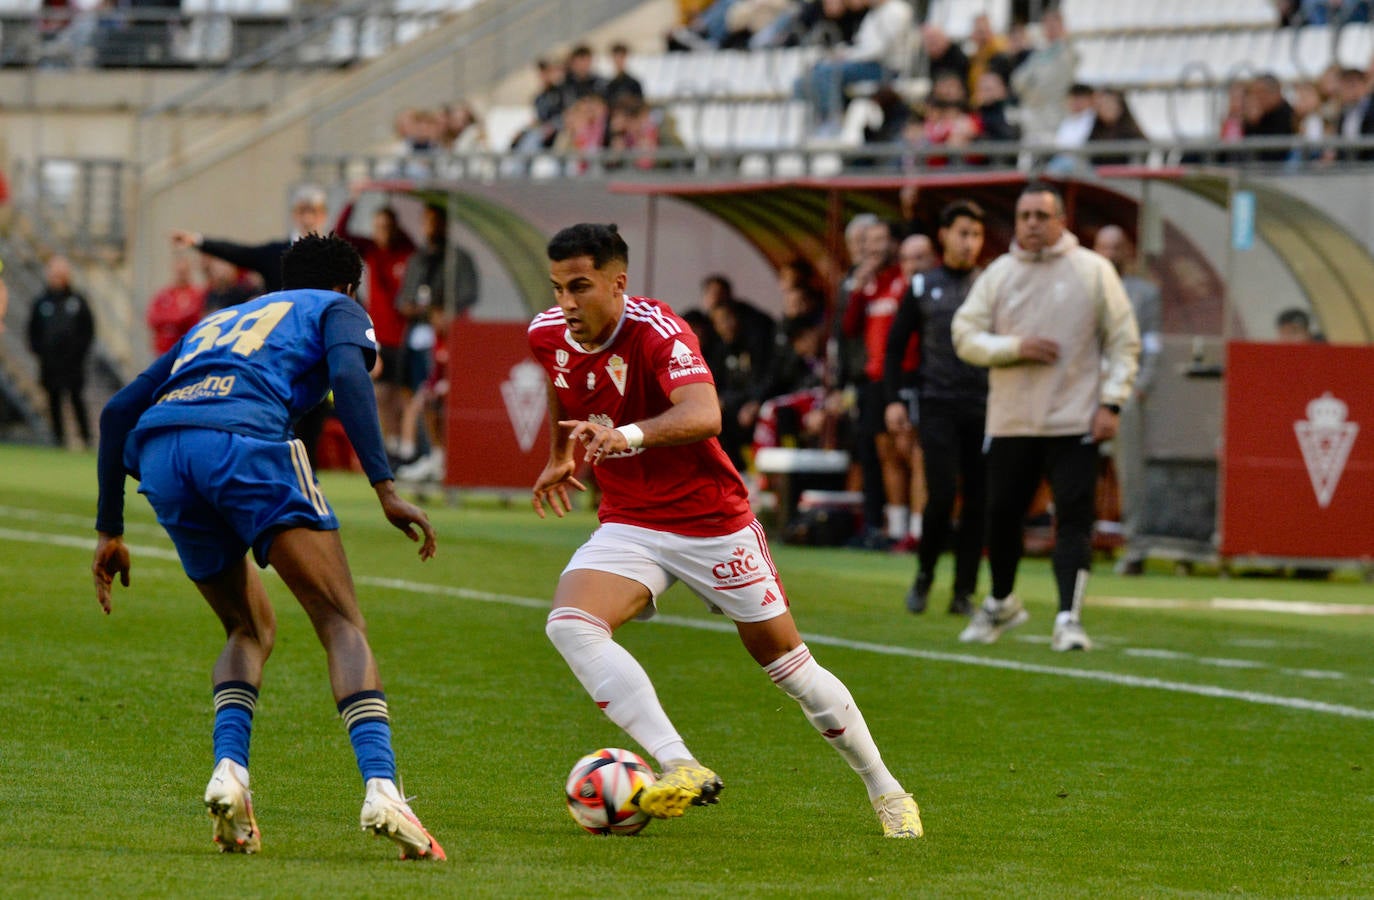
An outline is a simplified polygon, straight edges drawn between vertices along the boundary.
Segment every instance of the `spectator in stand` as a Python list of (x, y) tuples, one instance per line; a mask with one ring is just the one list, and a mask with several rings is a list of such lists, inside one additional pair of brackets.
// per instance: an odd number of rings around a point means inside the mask
[[(866, 124), (863, 131), (864, 144), (885, 144), (900, 141), (912, 120), (913, 112), (906, 100), (889, 85), (883, 85), (875, 93), (871, 99), (881, 113), (881, 123), (875, 126)], [(859, 160), (853, 160), (850, 165), (860, 165)]]
[(629, 95), (623, 95), (612, 109), (607, 128), (607, 149), (618, 152), (639, 154), (632, 162), (637, 168), (648, 169), (655, 165), (654, 153), (660, 147), (660, 131), (650, 109), (642, 99)]
[(852, 44), (867, 10), (867, 0), (805, 0), (799, 14), (795, 30), (798, 43), (805, 46), (815, 46), (831, 48)]
[(1135, 316), (1140, 337), (1139, 367), (1131, 398), (1122, 406), (1117, 435), (1113, 442), (1113, 454), (1120, 491), (1122, 528), (1126, 546), (1116, 568), (1118, 573), (1136, 575), (1143, 571), (1144, 554), (1137, 541), (1148, 496), (1145, 490), (1145, 439), (1148, 423), (1148, 400), (1155, 378), (1162, 346), (1162, 305), (1159, 287), (1149, 280), (1134, 273), (1135, 248), (1123, 229), (1113, 224), (1099, 229), (1094, 242), (1094, 251), (1107, 258), (1118, 272)]
[(1031, 52), (1013, 72), (1011, 85), (1021, 105), (1023, 135), (1032, 144), (1048, 144), (1054, 141), (1060, 122), (1064, 116), (1064, 102), (1073, 84), (1078, 59), (1070, 41), (1062, 14), (1051, 9), (1042, 17), (1042, 45)]
[[(584, 154), (596, 154), (605, 147), (609, 117), (609, 113), (604, 99), (598, 94), (588, 94), (570, 104), (564, 115), (563, 128), (554, 143), (554, 150)], [(577, 161), (578, 171), (585, 171), (590, 165), (585, 161)]]
[(565, 73), (563, 83), (566, 106), (570, 106), (580, 100), (589, 96), (605, 97), (606, 82), (593, 72), (593, 53), (588, 45), (577, 45), (569, 53), (565, 63)]
[(871, 4), (860, 25), (852, 44), (838, 49), (833, 57), (817, 62), (808, 73), (798, 78), (794, 86), (794, 96), (811, 101), (818, 136), (833, 137), (839, 134), (847, 86), (859, 82), (882, 82), (905, 70), (909, 63), (913, 34), (913, 10), (906, 0), (871, 0)]
[(172, 347), (204, 315), (205, 289), (194, 283), (190, 253), (180, 252), (172, 256), (172, 282), (159, 290), (150, 301), (146, 311), (146, 322), (150, 332), (151, 344), (154, 356), (160, 356)]
[(1243, 140), (1244, 136), (1244, 119), (1245, 99), (1247, 91), (1247, 83), (1242, 80), (1233, 80), (1228, 87), (1228, 96), (1227, 109), (1219, 126), (1219, 139), (1223, 142), (1231, 143)]
[(611, 46), (610, 53), (614, 74), (605, 84), (604, 95), (609, 106), (614, 110), (623, 97), (643, 100), (644, 92), (641, 82), (627, 71), (629, 48), (624, 42), (617, 42)]
[[(1340, 101), (1338, 132), (1341, 138), (1355, 139), (1374, 134), (1374, 99), (1371, 95), (1365, 73), (1355, 68), (1345, 68), (1339, 73), (1337, 93)], [(1366, 160), (1374, 157), (1374, 151), (1347, 151), (1348, 158)]]
[(84, 396), (85, 372), (89, 352), (94, 340), (94, 320), (86, 298), (72, 287), (70, 262), (61, 255), (50, 258), (45, 267), (45, 289), (34, 299), (27, 328), (28, 347), (38, 360), (40, 383), (47, 395), (51, 429), (57, 447), (66, 447), (64, 400), (69, 401), (78, 429), (83, 448), (90, 445), (91, 436)]
[(204, 302), (204, 313), (208, 314), (241, 303), (258, 295), (263, 292), (260, 277), (247, 273), (231, 263), (213, 256), (200, 254), (202, 274), (206, 287)]
[(398, 308), (398, 298), (409, 260), (415, 249), (414, 243), (399, 225), (395, 211), (390, 206), (382, 206), (372, 214), (370, 237), (350, 234), (349, 227), (356, 204), (351, 203), (342, 211), (335, 230), (356, 249), (364, 262), (365, 284), (363, 299), (373, 323), (380, 369), (374, 378), (381, 425), (387, 451), (393, 456), (400, 456), (400, 422), (407, 398), (403, 393), (409, 385), (403, 361), (405, 320)]
[[(1272, 73), (1264, 73), (1251, 80), (1248, 84), (1243, 107), (1243, 133), (1246, 138), (1257, 137), (1293, 137), (1296, 133), (1296, 122), (1293, 109), (1284, 96), (1279, 80)], [(1281, 162), (1287, 159), (1290, 151), (1286, 148), (1256, 151), (1252, 158), (1267, 162)]]
[(795, 43), (808, 28), (803, 21), (809, 7), (820, 9), (820, 3), (803, 2), (805, 0), (768, 0), (776, 5), (780, 6), (781, 10), (772, 20), (762, 27), (755, 29), (749, 39), (748, 46), (749, 50), (758, 50), (782, 46), (790, 42)]
[[(957, 148), (966, 146), (979, 139), (979, 122), (974, 116), (970, 115), (960, 102), (943, 99), (935, 99), (926, 106), (926, 117), (916, 138), (917, 146), (924, 148), (943, 147)], [(950, 164), (950, 157), (930, 154), (907, 168), (939, 168)], [(966, 158), (956, 157), (955, 163), (961, 165), (969, 163)], [(962, 80), (953, 81), (962, 88)]]
[[(1093, 96), (1094, 121), (1088, 136), (1088, 143), (1101, 142), (1140, 141), (1146, 137), (1136, 121), (1123, 93), (1114, 89), (1099, 89)], [(1116, 165), (1130, 162), (1131, 156), (1124, 154), (1094, 154), (1092, 160), (1095, 165)]]
[(1365, 23), (1370, 21), (1371, 10), (1368, 0), (1302, 0), (1300, 9), (1302, 22), (1309, 25), (1333, 25), (1351, 23)]
[(901, 236), (905, 238), (917, 234), (929, 236), (934, 234), (935, 230), (923, 215), (920, 208), (920, 195), (919, 184), (915, 181), (908, 181), (898, 189), (898, 202), (901, 219)]
[[(5, 319), (8, 313), (9, 303), (9, 293), (8, 288), (4, 281), (0, 279), (0, 334), (4, 334), (6, 330)], [(3, 263), (0, 263), (0, 271), (3, 271)]]
[(1009, 78), (1013, 67), (1008, 54), (1009, 44), (1006, 38), (995, 33), (988, 15), (982, 12), (973, 21), (970, 38), (974, 51), (968, 61), (967, 84), (970, 95), (977, 95), (979, 91), (979, 83), (983, 74), (990, 71), (999, 75), (1004, 85)]
[(944, 74), (952, 74), (958, 77), (965, 90), (966, 97), (969, 81), (970, 61), (959, 44), (953, 42), (942, 28), (933, 24), (926, 24), (921, 30), (924, 50), (928, 60), (929, 77), (933, 80)]
[[(1307, 144), (1318, 145), (1334, 134), (1333, 123), (1324, 116), (1323, 101), (1316, 81), (1303, 81), (1293, 86), (1292, 103), (1298, 133)], [(1308, 161), (1333, 161), (1337, 155), (1332, 151), (1319, 149), (1315, 146), (1308, 148), (1294, 148), (1289, 157), (1290, 166), (1298, 168)]]
[(1021, 134), (1020, 128), (1011, 122), (1007, 112), (1009, 104), (1006, 83), (1000, 74), (989, 69), (979, 76), (975, 93), (973, 97), (974, 114), (978, 121), (981, 138), (988, 141), (1019, 141)]
[(1088, 85), (1077, 83), (1072, 85), (1065, 100), (1065, 112), (1056, 130), (1054, 142), (1056, 147), (1065, 148), (1079, 148), (1086, 144), (1096, 123), (1096, 112), (1094, 102), (1094, 90)]
[(562, 125), (562, 117), (568, 105), (563, 85), (563, 67), (545, 59), (538, 59), (536, 66), (540, 89), (532, 101), (535, 117), (535, 121), (519, 133), (513, 141), (511, 149), (521, 152), (531, 153), (552, 147)]
[[(857, 543), (867, 549), (888, 549), (908, 537), (910, 525), (910, 457), (899, 452), (896, 442), (883, 423), (885, 402), (883, 376), (888, 333), (906, 285), (896, 257), (894, 226), (882, 221), (865, 228), (862, 255), (850, 281), (853, 287), (844, 311), (841, 329), (849, 339), (862, 342), (864, 360), (855, 380), (858, 416), (854, 446), (862, 471), (865, 531)], [(917, 351), (914, 340), (904, 351), (902, 369), (910, 377), (916, 369)]]
[(442, 111), (443, 132), (441, 142), (442, 147), (455, 154), (465, 154), (487, 150), (486, 136), (481, 121), (471, 104), (464, 100), (445, 106)]

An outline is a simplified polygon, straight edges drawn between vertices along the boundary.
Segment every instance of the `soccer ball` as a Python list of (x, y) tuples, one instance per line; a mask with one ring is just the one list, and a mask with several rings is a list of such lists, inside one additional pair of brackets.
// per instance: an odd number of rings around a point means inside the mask
[(572, 768), (567, 780), (565, 789), (567, 805), (572, 818), (587, 831), (596, 834), (636, 834), (648, 824), (649, 818), (634, 803), (641, 791), (656, 780), (653, 771), (641, 757), (627, 750), (610, 748), (598, 750), (579, 759)]

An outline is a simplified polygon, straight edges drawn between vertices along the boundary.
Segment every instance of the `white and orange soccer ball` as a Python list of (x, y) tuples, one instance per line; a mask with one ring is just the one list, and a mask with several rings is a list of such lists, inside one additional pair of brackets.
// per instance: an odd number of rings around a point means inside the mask
[(648, 824), (650, 818), (639, 810), (635, 802), (640, 792), (656, 780), (653, 770), (639, 755), (623, 749), (608, 748), (598, 750), (579, 759), (573, 767), (567, 779), (565, 792), (568, 809), (573, 819), (584, 829), (595, 834), (636, 834)]

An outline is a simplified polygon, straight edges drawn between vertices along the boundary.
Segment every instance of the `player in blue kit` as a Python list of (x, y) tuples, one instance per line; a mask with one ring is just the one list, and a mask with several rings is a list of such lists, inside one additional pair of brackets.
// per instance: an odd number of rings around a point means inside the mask
[(283, 290), (209, 315), (109, 402), (102, 414), (99, 453), (98, 541), (92, 568), (99, 602), (108, 615), (114, 578), (129, 585), (130, 554), (122, 539), (125, 475), (134, 475), (175, 545), (185, 570), (223, 623), (228, 639), (213, 669), (215, 769), (204, 798), (221, 852), (257, 853), (261, 843), (249, 792), (248, 759), (252, 719), (265, 663), (273, 647), (276, 620), (260, 576), (247, 557), (249, 549), (261, 568), (270, 562), (309, 615), (327, 655), (331, 685), (366, 784), (361, 827), (396, 841), (404, 858), (446, 859), (443, 850), (415, 816), (397, 787), (387, 706), (333, 513), (318, 487), (301, 442), (292, 438), (293, 421), (334, 391), (336, 410), (389, 521), (420, 545), (422, 561), (435, 553), (435, 533), (423, 511), (397, 496), (383, 445), (370, 376), (377, 350), (369, 317), (352, 298), (362, 272), (357, 251), (337, 236), (305, 236), (282, 256)]

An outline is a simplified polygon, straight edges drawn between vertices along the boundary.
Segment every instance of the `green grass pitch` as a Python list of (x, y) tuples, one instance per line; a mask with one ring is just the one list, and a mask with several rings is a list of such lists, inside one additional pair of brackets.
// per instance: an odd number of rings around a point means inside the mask
[[(959, 622), (946, 616), (948, 560), (927, 615), (913, 618), (901, 606), (914, 566), (912, 557), (774, 547), (797, 618), (818, 659), (849, 684), (891, 768), (920, 801), (928, 834), (919, 842), (884, 840), (858, 780), (745, 654), (734, 635), (679, 586), (664, 598), (660, 622), (628, 625), (620, 638), (643, 661), (688, 745), (726, 781), (721, 803), (624, 839), (590, 837), (572, 824), (560, 798), (566, 770), (585, 751), (630, 743), (589, 701), (542, 634), (547, 599), (569, 554), (594, 525), (589, 512), (541, 523), (519, 496), (510, 509), (488, 500), (433, 510), (441, 554), (427, 565), (383, 519), (361, 478), (329, 474), (321, 480), (338, 513), (389, 696), (404, 787), (451, 859), (445, 866), (399, 862), (391, 846), (358, 830), (361, 784), (328, 691), (323, 655), (304, 616), (274, 576), (267, 579), (281, 622), (256, 721), (251, 770), (265, 851), (253, 858), (217, 855), (200, 798), (211, 768), (209, 668), (222, 643), (217, 623), (182, 573), (132, 481), (128, 505), (134, 585), (116, 589), (114, 615), (100, 615), (89, 577), (95, 490), (94, 457), (0, 446), (0, 868), (1, 896), (930, 897), (1354, 897), (1374, 895), (1374, 621), (1369, 588), (1349, 578), (1323, 582), (1112, 575), (1100, 565), (1084, 620), (1100, 649), (1064, 657), (1048, 650), (1053, 588), (1043, 561), (1026, 562), (1020, 588), (1033, 619), (991, 648), (958, 645)], [(1348, 608), (1338, 616), (1215, 607), (1211, 597), (1297, 601)], [(1187, 602), (1128, 605), (1121, 597)]]

